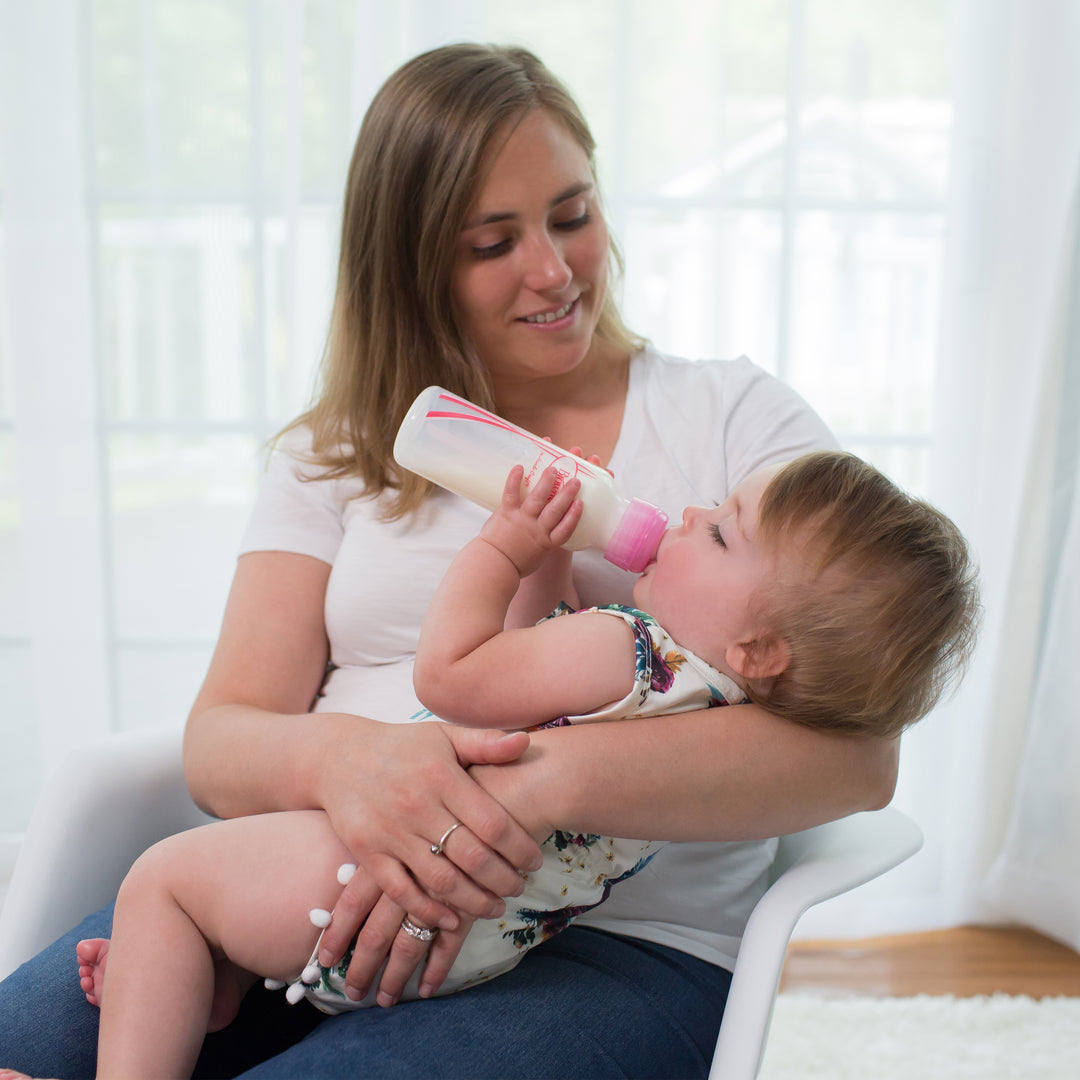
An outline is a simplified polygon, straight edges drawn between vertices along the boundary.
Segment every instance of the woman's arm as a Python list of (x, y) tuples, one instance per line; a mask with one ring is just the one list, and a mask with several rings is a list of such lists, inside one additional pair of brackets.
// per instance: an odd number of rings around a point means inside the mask
[(554, 828), (646, 839), (685, 840), (745, 840), (793, 833), (854, 812), (881, 808), (891, 800), (897, 776), (899, 741), (830, 734), (782, 720), (751, 704), (680, 714), (533, 732), (529, 749), (519, 760), (503, 765), (474, 767), (469, 771), (534, 835), (545, 835)]
[[(881, 808), (890, 800), (896, 777), (899, 741), (831, 735), (780, 720), (752, 705), (615, 722), (577, 725), (534, 732), (527, 752), (511, 764), (475, 766), (469, 771), (539, 840), (556, 829), (645, 839), (688, 840), (750, 840), (795, 832), (857, 811)], [(459, 933), (447, 939), (437, 965), (424, 973), (425, 992), (434, 992), (451, 965), (463, 938)], [(365, 980), (372, 978), (378, 961), (367, 961)], [(394, 994), (399, 993), (404, 977), (394, 984)]]
[[(511, 817), (464, 772), (462, 764), (515, 758), (527, 744), (527, 735), (458, 729), (442, 724), (388, 725), (350, 714), (308, 712), (325, 675), (328, 651), (322, 611), (330, 565), (312, 557), (282, 552), (256, 552), (240, 557), (211, 668), (189, 717), (184, 744), (185, 775), (194, 800), (207, 811), (225, 817), (287, 809), (324, 808), (341, 838), (381, 888), (418, 919), (454, 926), (458, 917), (437, 898), (460, 910), (484, 917), (502, 911), (501, 896), (520, 892), (518, 869), (537, 864), (539, 848)], [(454, 859), (432, 857), (429, 845), (454, 819), (467, 824), (455, 834)], [(371, 897), (350, 895), (346, 903), (360, 909)]]

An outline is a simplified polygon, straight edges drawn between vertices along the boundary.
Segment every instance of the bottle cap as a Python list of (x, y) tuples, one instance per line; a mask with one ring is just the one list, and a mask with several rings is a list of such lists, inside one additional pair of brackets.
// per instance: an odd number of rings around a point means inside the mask
[(639, 573), (644, 570), (655, 553), (668, 524), (668, 515), (657, 507), (643, 500), (633, 498), (614, 532), (604, 552), (605, 558), (620, 568)]

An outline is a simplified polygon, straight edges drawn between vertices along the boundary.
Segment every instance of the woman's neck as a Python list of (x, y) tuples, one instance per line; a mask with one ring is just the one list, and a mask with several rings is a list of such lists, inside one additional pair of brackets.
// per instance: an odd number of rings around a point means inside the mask
[(586, 455), (595, 454), (606, 464), (610, 458), (619, 436), (629, 382), (629, 356), (604, 348), (595, 359), (564, 375), (495, 387), (498, 411), (510, 421), (563, 447), (579, 446)]

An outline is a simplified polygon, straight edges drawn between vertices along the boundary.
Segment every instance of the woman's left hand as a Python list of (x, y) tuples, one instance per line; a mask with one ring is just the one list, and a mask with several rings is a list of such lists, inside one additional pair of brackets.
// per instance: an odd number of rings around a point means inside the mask
[(472, 917), (460, 914), (460, 924), (456, 930), (437, 930), (429, 943), (409, 934), (402, 926), (407, 912), (383, 894), (366, 920), (357, 938), (346, 979), (347, 992), (358, 1001), (369, 991), (385, 960), (385, 968), (379, 978), (377, 998), (378, 1004), (385, 1007), (396, 1004), (418, 965), (424, 964), (419, 989), (420, 997), (428, 997), (440, 987), (453, 964), (474, 921)]

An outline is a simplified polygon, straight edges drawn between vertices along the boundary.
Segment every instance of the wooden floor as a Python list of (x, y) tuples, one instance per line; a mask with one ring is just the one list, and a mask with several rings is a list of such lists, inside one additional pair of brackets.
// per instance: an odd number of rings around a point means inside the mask
[(998, 993), (1032, 996), (1080, 996), (1080, 957), (1078, 953), (1029, 929), (965, 927), (945, 931), (848, 941), (795, 941), (789, 949), (780, 986), (781, 991), (811, 992), (826, 995), (911, 996), (918, 994), (968, 996)]

